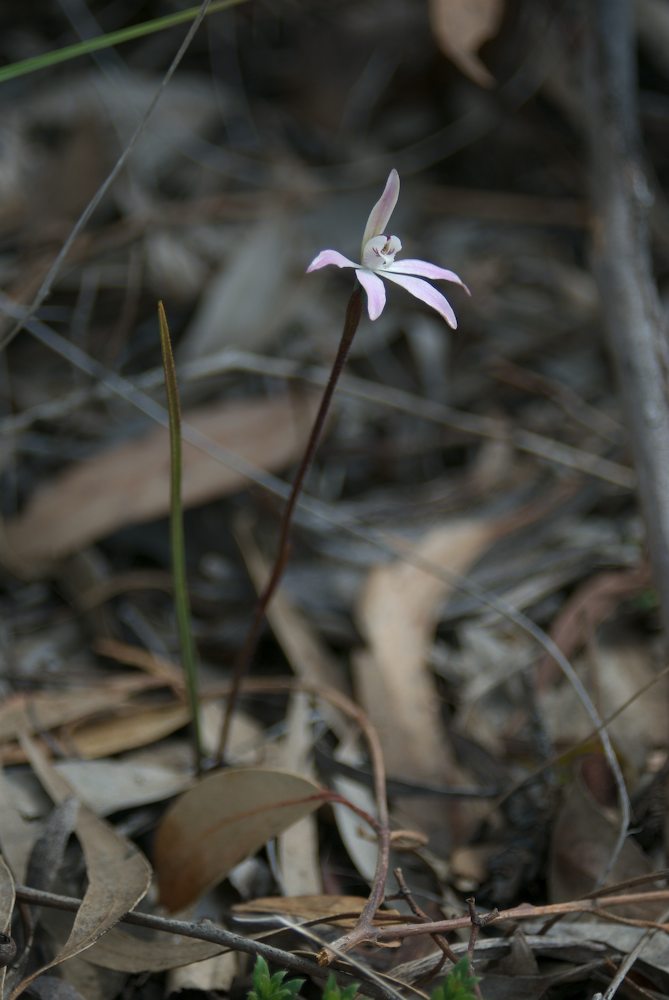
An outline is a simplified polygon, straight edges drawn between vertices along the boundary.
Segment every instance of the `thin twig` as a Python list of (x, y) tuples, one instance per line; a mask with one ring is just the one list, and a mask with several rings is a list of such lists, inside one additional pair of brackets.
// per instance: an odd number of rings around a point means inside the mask
[[(133, 910), (124, 916), (120, 921), (155, 930), (219, 944), (223, 948), (261, 956), (277, 965), (321, 979), (325, 976), (323, 969), (308, 960), (265, 944), (261, 940), (249, 939), (219, 927), (208, 921), (196, 923), (158, 916)], [(510, 921), (517, 922), (545, 917), (560, 913), (591, 913), (600, 909), (606, 913), (603, 903), (612, 907), (634, 903), (643, 903), (669, 899), (669, 889), (643, 893), (613, 895), (598, 900), (593, 907), (593, 900), (583, 899), (535, 907), (527, 904), (501, 911), (495, 911), (475, 917), (483, 925)], [(423, 935), (442, 934), (471, 927), (472, 920), (469, 913), (460, 917), (425, 924), (417, 923), (371, 927), (370, 941), (374, 943)], [(39, 905), (76, 912), (81, 904), (80, 899), (43, 891), (21, 885), (16, 885), (16, 899), (31, 905)], [(669, 923), (660, 925), (664, 933), (669, 933)], [(344, 975), (351, 975), (347, 970), (341, 970)], [(656, 923), (652, 922), (651, 929), (656, 930)]]
[[(476, 944), (482, 927), (494, 921), (498, 915), (498, 911), (496, 909), (484, 915), (477, 914), (474, 896), (466, 899), (471, 926), (467, 950), (470, 971), (474, 974), (474, 956)], [(480, 988), (478, 982), (474, 982), (474, 990), (478, 1000), (483, 1000)]]
[[(284, 968), (322, 980), (326, 978), (324, 970), (315, 962), (255, 939), (251, 939), (227, 930), (209, 921), (192, 922), (163, 917), (142, 912), (132, 911), (121, 918), (121, 922), (158, 931), (209, 942), (220, 945), (222, 949), (242, 952), (254, 956), (260, 956), (280, 968)], [(32, 905), (38, 905), (71, 912), (77, 912), (82, 903), (80, 899), (39, 890), (21, 885), (16, 885), (16, 899)], [(342, 974), (352, 978), (346, 970), (341, 970)]]
[[(406, 901), (414, 914), (424, 922), (429, 922), (429, 917), (417, 904), (406, 882), (401, 868), (397, 867), (392, 871), (398, 883), (401, 897)], [(454, 965), (459, 960), (442, 935), (432, 935), (433, 939), (443, 954), (442, 959), (434, 970), (429, 973), (427, 979), (432, 979), (442, 967), (444, 958), (449, 959)]]
[(473, 961), (476, 942), (480, 931), (481, 923), (477, 916), (474, 897), (469, 897), (465, 900), (468, 909), (470, 922), (470, 933), (467, 950), (467, 955), (469, 960), (470, 968), (473, 972)]
[[(639, 957), (644, 949), (648, 944), (650, 939), (656, 928), (649, 928), (627, 955), (621, 964), (615, 976), (602, 996), (602, 1000), (612, 1000), (619, 988), (623, 983), (628, 973)], [(661, 921), (663, 922), (669, 919), (669, 909), (662, 914)]]

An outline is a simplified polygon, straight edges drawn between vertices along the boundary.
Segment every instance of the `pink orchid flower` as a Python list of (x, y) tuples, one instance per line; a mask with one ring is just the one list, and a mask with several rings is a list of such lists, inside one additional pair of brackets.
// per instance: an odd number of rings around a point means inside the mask
[(381, 197), (370, 213), (362, 240), (361, 263), (355, 263), (334, 249), (327, 249), (320, 252), (307, 268), (307, 273), (329, 265), (354, 268), (358, 279), (366, 292), (369, 317), (373, 321), (380, 316), (385, 306), (386, 294), (381, 277), (399, 285), (437, 311), (453, 329), (457, 328), (456, 316), (449, 302), (440, 292), (422, 278), (440, 279), (457, 283), (469, 294), (469, 290), (456, 273), (426, 261), (411, 259), (395, 261), (395, 256), (401, 249), (401, 242), (396, 236), (383, 234), (398, 200), (400, 181), (397, 171), (392, 169)]

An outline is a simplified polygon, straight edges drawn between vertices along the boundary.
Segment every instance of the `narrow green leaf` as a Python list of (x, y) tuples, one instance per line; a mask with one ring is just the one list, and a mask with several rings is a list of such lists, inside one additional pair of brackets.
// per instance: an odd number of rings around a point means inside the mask
[(158, 302), (158, 310), (161, 344), (169, 418), (170, 454), (170, 532), (174, 598), (183, 667), (186, 675), (186, 685), (190, 709), (196, 770), (201, 772), (202, 754), (197, 656), (193, 637), (189, 597), (187, 588), (185, 548), (181, 494), (182, 468), (181, 439), (181, 418), (177, 378), (168, 324), (163, 302)]
[[(200, 7), (196, 6), (148, 21), (76, 43), (0, 67), (0, 83), (28, 74), (148, 35), (194, 20), (200, 11)], [(213, 0), (206, 12), (207, 16), (245, 2), (245, 0)]]

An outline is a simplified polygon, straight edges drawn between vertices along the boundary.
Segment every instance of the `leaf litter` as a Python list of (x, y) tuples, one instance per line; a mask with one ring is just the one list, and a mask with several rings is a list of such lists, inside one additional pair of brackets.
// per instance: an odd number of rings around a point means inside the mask
[[(346, 3), (216, 15), (171, 82), (126, 168), (76, 241), (36, 322), (70, 340), (100, 367), (79, 372), (26, 328), (7, 349), (1, 413), (3, 490), (0, 747), (0, 921), (19, 946), (2, 995), (117, 997), (190, 989), (223, 996), (244, 987), (244, 964), (205, 934), (231, 924), (250, 941), (275, 941), (289, 956), (312, 955), (353, 932), (378, 869), (382, 797), (388, 796), (390, 856), (426, 917), (466, 919), (447, 939), (456, 956), (472, 948), (483, 997), (565, 997), (601, 992), (646, 931), (661, 915), (667, 845), (667, 678), (657, 593), (646, 555), (655, 546), (634, 493), (634, 452), (602, 332), (588, 250), (589, 176), (581, 148), (582, 93), (568, 53), (575, 25), (531, 3)], [(448, 261), (472, 289), (453, 338), (396, 288), (379, 320), (361, 328), (306, 491), (325, 507), (299, 512), (288, 570), (269, 614), (233, 730), (230, 769), (194, 776), (169, 579), (166, 433), (111, 391), (118, 375), (161, 402), (155, 299), (164, 299), (173, 331), (185, 420), (259, 469), (289, 480), (304, 446), (317, 396), (312, 387), (331, 362), (348, 287), (344, 273), (315, 288), (302, 273), (324, 239), (354, 255), (359, 219), (393, 166), (402, 174), (401, 226), (406, 256)], [(46, 70), (5, 96), (6, 132), (2, 155), (3, 288), (20, 305), (35, 296), (76, 219), (117, 159), (167, 67), (169, 43), (158, 36), (124, 52), (123, 87), (111, 87), (104, 68)], [(275, 554), (280, 501), (216, 459), (185, 445), (186, 540), (207, 749), (213, 759), (234, 657)], [(478, 911), (573, 902), (592, 893), (609, 863), (621, 817), (608, 766), (578, 696), (530, 635), (441, 572), (457, 574), (530, 616), (569, 658), (611, 736), (633, 803), (631, 828), (608, 882), (645, 878), (628, 902), (557, 920), (515, 915), (515, 933), (502, 939), (494, 922), (473, 931), (465, 898), (474, 896)], [(657, 52), (668, 31), (650, 3), (638, 11), (645, 152), (662, 181), (667, 71)], [(339, 958), (358, 981), (417, 984), (442, 957), (430, 934), (405, 934), (391, 951), (368, 943)], [(647, 940), (619, 996), (669, 992), (666, 933)], [(16, 12), (5, 57), (60, 45), (64, 27)], [(78, 913), (41, 906), (31, 936), (16, 915), (26, 887), (83, 901)], [(186, 909), (193, 936), (122, 923), (128, 909), (153, 914)], [(373, 927), (419, 920), (390, 874)], [(653, 218), (657, 270), (667, 270), (662, 198)], [(96, 565), (93, 586), (74, 570), (77, 559)], [(369, 742), (370, 727), (378, 733), (383, 774)]]

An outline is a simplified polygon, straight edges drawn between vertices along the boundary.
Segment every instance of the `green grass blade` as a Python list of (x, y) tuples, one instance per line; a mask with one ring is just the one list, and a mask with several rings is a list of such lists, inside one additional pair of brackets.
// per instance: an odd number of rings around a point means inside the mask
[[(193, 7), (93, 38), (0, 67), (0, 83), (50, 67), (85, 55), (121, 44), (195, 19), (201, 8), (197, 7)], [(243, 3), (246, 0), (214, 0), (206, 12), (207, 16)]]
[(202, 752), (197, 655), (193, 638), (190, 606), (186, 576), (185, 548), (181, 494), (182, 469), (181, 432), (181, 416), (176, 372), (168, 324), (163, 304), (159, 301), (158, 309), (162, 355), (165, 379), (169, 417), (170, 455), (170, 536), (175, 610), (190, 710), (196, 770), (200, 772), (202, 764)]

